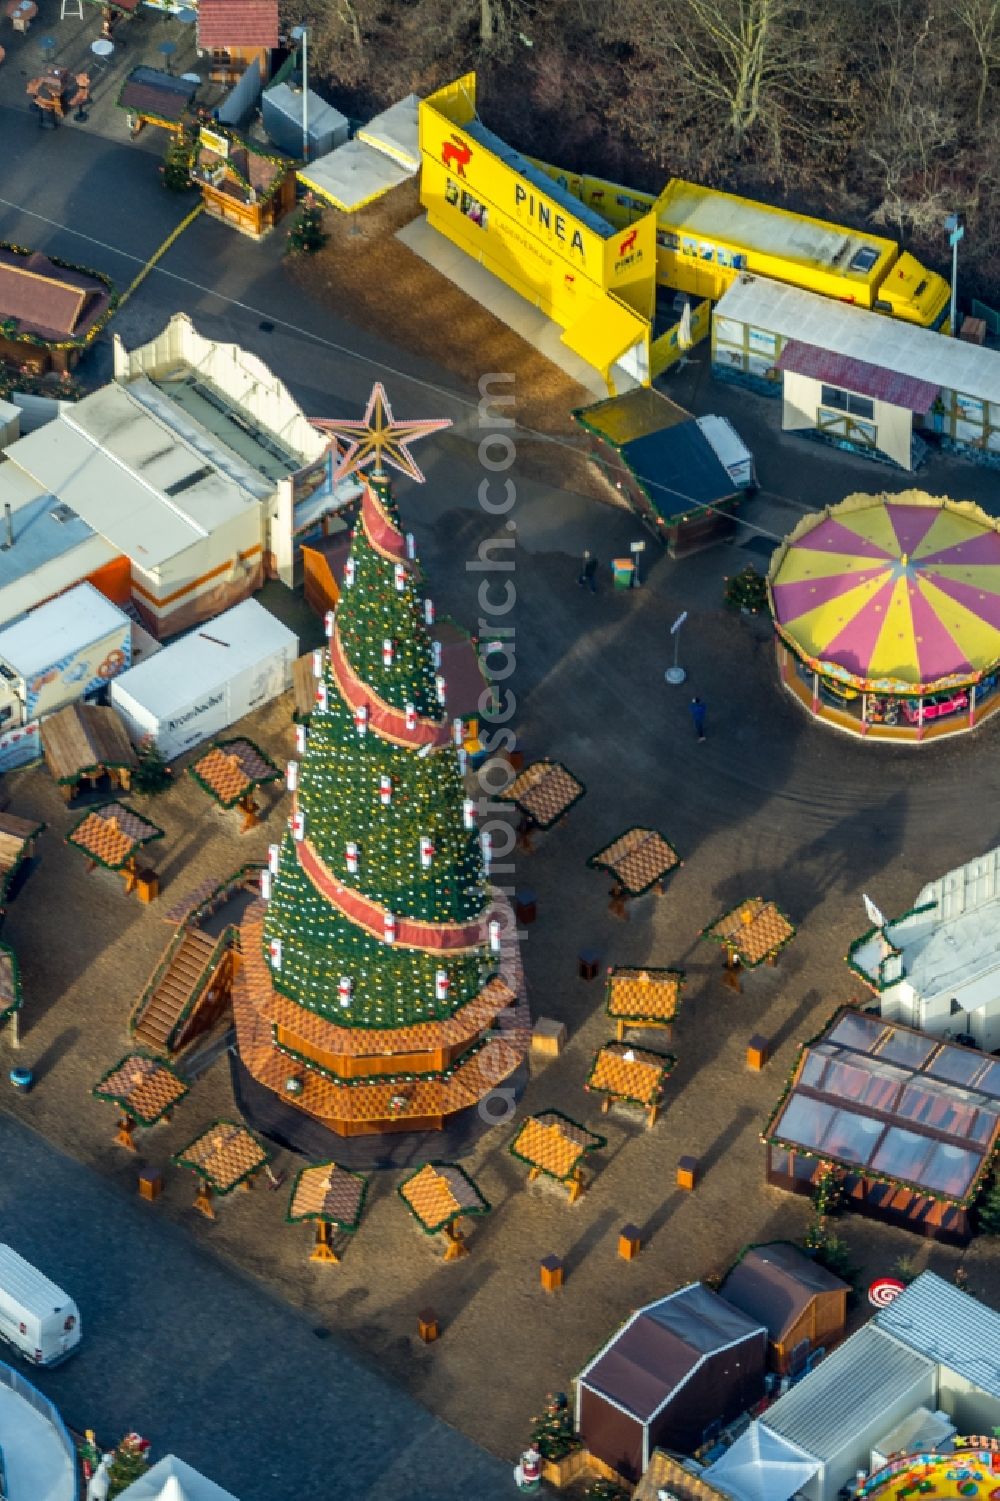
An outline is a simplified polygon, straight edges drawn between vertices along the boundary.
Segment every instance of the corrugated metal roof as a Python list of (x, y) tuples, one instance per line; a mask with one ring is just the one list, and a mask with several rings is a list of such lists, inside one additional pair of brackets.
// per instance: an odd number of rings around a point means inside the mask
[(777, 362), (777, 368), (827, 382), (850, 391), (877, 399), (922, 415), (929, 411), (941, 386), (792, 339), (784, 348)]
[(208, 453), (198, 451), (158, 418), (126, 388), (113, 383), (85, 398), (52, 422), (12, 444), (7, 451), (7, 457), (139, 566), (155, 567), (209, 536), (216, 527), (244, 513), (252, 500), (232, 478), (219, 472)]
[(882, 1330), (934, 1362), (956, 1373), (996, 1399), (1000, 1399), (1000, 1313), (960, 1290), (931, 1271), (921, 1273), (888, 1307), (876, 1313), (874, 1323)]
[(746, 323), (795, 340), (872, 364), (879, 368), (922, 380), (934, 379), (941, 386), (981, 399), (1000, 403), (1000, 353), (899, 320), (749, 274), (734, 281), (715, 307), (714, 317)]
[(874, 1423), (934, 1371), (933, 1362), (882, 1331), (871, 1322), (828, 1355), (818, 1367), (769, 1408), (761, 1422), (821, 1461), (831, 1460), (854, 1435)]
[(199, 0), (197, 25), (199, 45), (204, 48), (259, 47), (276, 48), (279, 44), (279, 21), (278, 0)]

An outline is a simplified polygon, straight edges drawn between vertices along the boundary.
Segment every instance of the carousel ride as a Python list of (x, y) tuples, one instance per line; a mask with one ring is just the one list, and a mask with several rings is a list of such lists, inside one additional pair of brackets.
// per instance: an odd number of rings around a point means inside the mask
[(768, 594), (776, 632), (779, 669), (784, 686), (815, 716), (851, 733), (883, 739), (913, 741), (970, 730), (1000, 707), (1000, 524), (975, 505), (908, 491), (895, 495), (852, 495), (837, 506), (804, 518), (774, 554), (768, 578)]
[[(950, 1453), (914, 1453), (894, 1458), (881, 1469), (873, 1473), (855, 1492), (856, 1501), (925, 1501), (1000, 1501), (1000, 1450), (993, 1448), (961, 1447)], [(971, 1441), (955, 1439), (956, 1446)]]

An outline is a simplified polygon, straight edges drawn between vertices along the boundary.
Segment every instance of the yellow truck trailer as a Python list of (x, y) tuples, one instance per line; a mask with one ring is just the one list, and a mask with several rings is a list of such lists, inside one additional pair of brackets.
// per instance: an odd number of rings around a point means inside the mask
[(673, 178), (657, 197), (596, 178), (565, 173), (548, 163), (532, 161), (543, 172), (613, 224), (622, 228), (656, 210), (657, 276), (658, 284), (702, 298), (717, 300), (741, 272), (756, 274), (947, 333), (951, 287), (943, 277), (927, 269), (891, 240)]

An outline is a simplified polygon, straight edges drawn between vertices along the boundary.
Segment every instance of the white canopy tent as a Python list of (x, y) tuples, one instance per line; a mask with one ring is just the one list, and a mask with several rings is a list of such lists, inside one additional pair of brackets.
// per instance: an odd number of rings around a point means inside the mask
[(765, 1427), (761, 1421), (755, 1420), (722, 1457), (706, 1470), (704, 1477), (708, 1482), (731, 1495), (735, 1501), (787, 1501), (818, 1472), (821, 1466), (819, 1461), (791, 1441)]
[(167, 1455), (150, 1468), (146, 1473), (120, 1493), (120, 1501), (238, 1501), (235, 1497), (176, 1456)]

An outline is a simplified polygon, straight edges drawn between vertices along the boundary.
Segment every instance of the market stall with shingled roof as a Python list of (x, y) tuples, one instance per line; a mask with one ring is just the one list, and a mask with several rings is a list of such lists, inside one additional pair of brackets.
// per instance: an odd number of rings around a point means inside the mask
[(607, 1042), (596, 1054), (584, 1087), (589, 1091), (603, 1095), (601, 1107), (605, 1114), (614, 1102), (639, 1106), (645, 1111), (648, 1128), (655, 1124), (663, 1099), (666, 1080), (676, 1063), (674, 1055), (637, 1048), (622, 1042)]
[(94, 786), (102, 776), (107, 775), (112, 785), (128, 792), (138, 760), (121, 719), (114, 709), (86, 703), (74, 703), (41, 720), (41, 739), (44, 759), (66, 802), (70, 802), (82, 782)]
[(566, 1185), (571, 1204), (579, 1197), (585, 1186), (581, 1165), (585, 1156), (606, 1146), (606, 1139), (582, 1126), (556, 1109), (536, 1113), (524, 1121), (509, 1147), (510, 1154), (529, 1167), (528, 1182), (533, 1182), (542, 1174)]
[(561, 763), (548, 760), (541, 760), (526, 767), (500, 796), (513, 804), (521, 815), (521, 823), (518, 834), (524, 848), (530, 848), (531, 835), (534, 829), (546, 831), (561, 821), (585, 793), (585, 786)]
[(626, 902), (647, 892), (657, 885), (661, 894), (665, 891), (664, 878), (682, 863), (676, 850), (663, 835), (652, 829), (635, 826), (626, 830), (613, 841), (590, 857), (587, 862), (590, 867), (610, 871), (616, 882), (610, 893), (609, 910), (616, 916), (627, 917)]
[(332, 1230), (354, 1234), (359, 1225), (368, 1188), (367, 1178), (330, 1161), (303, 1167), (293, 1182), (286, 1218), (288, 1223), (315, 1222), (315, 1243), (309, 1259), (326, 1263), (337, 1263), (340, 1259), (332, 1246)]
[(141, 1053), (129, 1053), (105, 1073), (92, 1090), (93, 1098), (117, 1105), (120, 1113), (115, 1143), (136, 1152), (134, 1133), (136, 1126), (149, 1127), (170, 1119), (172, 1109), (189, 1093), (189, 1087), (171, 1066), (163, 1060)]
[(131, 137), (135, 138), (147, 124), (180, 135), (190, 126), (194, 118), (194, 97), (199, 87), (198, 81), (146, 66), (135, 67), (126, 77), (116, 100), (116, 107), (125, 111)]
[(172, 1158), (174, 1165), (188, 1168), (198, 1175), (201, 1184), (193, 1206), (210, 1219), (216, 1218), (212, 1195), (225, 1196), (240, 1187), (249, 1190), (255, 1177), (267, 1166), (271, 1156), (254, 1135), (243, 1126), (220, 1119), (211, 1125), (184, 1149)]
[(606, 989), (606, 1014), (615, 1020), (618, 1041), (623, 1041), (626, 1028), (663, 1029), (669, 1042), (686, 977), (682, 971), (668, 968), (639, 968), (621, 966), (609, 968)]
[(763, 963), (776, 964), (778, 956), (795, 935), (796, 928), (775, 903), (757, 897), (742, 902), (702, 930), (702, 938), (719, 944), (724, 948), (727, 983), (740, 990), (739, 970), (755, 968)]
[(138, 888), (142, 900), (151, 900), (158, 892), (158, 883), (154, 872), (138, 868), (137, 852), (150, 842), (163, 837), (164, 831), (119, 801), (112, 801), (86, 812), (66, 836), (66, 843), (79, 849), (87, 856), (90, 871), (99, 866), (122, 875), (127, 895)]
[(15, 883), (25, 862), (34, 855), (36, 838), (47, 826), (40, 820), (24, 819), (8, 813), (0, 813), (0, 917), (6, 909), (7, 904), (12, 897)]
[(466, 1236), (456, 1222), (464, 1216), (487, 1214), (491, 1206), (471, 1177), (455, 1164), (432, 1162), (424, 1165), (400, 1184), (397, 1191), (422, 1230), (428, 1235), (443, 1234), (446, 1240), (445, 1261), (453, 1261), (467, 1254)]
[(260, 807), (253, 794), (257, 788), (280, 779), (281, 774), (276, 765), (251, 741), (243, 736), (215, 743), (188, 768), (193, 778), (222, 809), (238, 808), (243, 818), (241, 832), (247, 832), (260, 822)]

